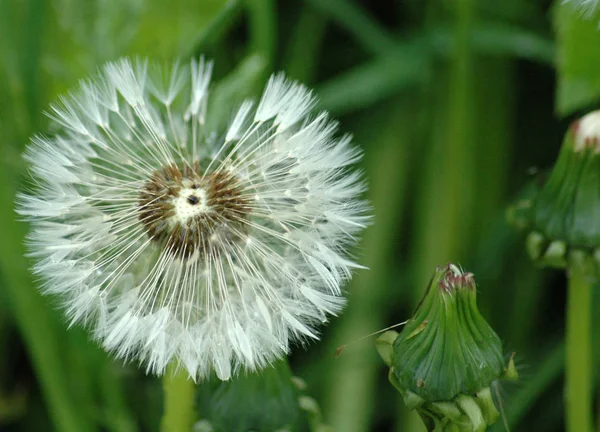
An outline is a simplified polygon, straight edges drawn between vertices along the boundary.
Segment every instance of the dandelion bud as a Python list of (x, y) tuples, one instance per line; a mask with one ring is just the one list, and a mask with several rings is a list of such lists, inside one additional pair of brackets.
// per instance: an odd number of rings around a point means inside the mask
[(208, 128), (211, 111), (208, 102), (212, 63), (201, 60), (166, 70), (147, 62), (124, 59), (107, 65), (94, 77), (49, 109), (57, 135), (35, 137), (25, 152), (34, 179), (29, 190), (18, 197), (18, 212), (32, 224), (28, 244), (44, 293), (55, 295), (71, 323), (85, 323), (104, 348), (122, 359), (138, 359), (151, 372), (161, 375), (172, 360), (186, 369), (194, 380), (214, 374), (225, 381), (240, 370), (260, 370), (287, 353), (294, 341), (318, 338), (316, 328), (343, 307), (342, 287), (358, 265), (350, 259), (348, 251), (367, 222), (367, 207), (360, 197), (365, 188), (360, 174), (349, 167), (361, 159), (361, 152), (351, 145), (351, 137), (335, 135), (337, 126), (325, 112), (310, 114), (317, 101), (309, 90), (279, 74), (271, 77), (258, 103), (247, 99), (231, 109), (231, 124), (225, 132)]
[(408, 322), (400, 333), (386, 332), (378, 339), (377, 346), (381, 356), (390, 368), (389, 380), (401, 393), (407, 406), (418, 411), (429, 430), (442, 431), (482, 431), (495, 422), (499, 414), (495, 407), (490, 388), (493, 382), (504, 377), (510, 370), (510, 378), (515, 379), (517, 374), (511, 359), (509, 366), (505, 367), (500, 339), (479, 312), (476, 303), (476, 287), (472, 273), (464, 273), (453, 264), (442, 267), (438, 267), (426, 292), (412, 319)]
[(557, 161), (544, 185), (530, 198), (521, 202), (521, 220), (526, 222), (520, 224), (527, 229), (527, 250), (533, 260), (544, 266), (564, 268), (576, 263), (583, 268), (588, 277), (596, 278), (600, 276), (600, 209), (600, 111), (594, 111), (572, 124), (566, 135)]

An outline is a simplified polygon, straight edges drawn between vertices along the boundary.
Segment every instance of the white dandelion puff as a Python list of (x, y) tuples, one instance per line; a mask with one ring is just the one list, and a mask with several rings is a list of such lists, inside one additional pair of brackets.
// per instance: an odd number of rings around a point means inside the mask
[(85, 323), (103, 347), (123, 359), (141, 361), (150, 373), (163, 374), (168, 363), (175, 360), (197, 380), (214, 372), (224, 380), (242, 369), (258, 370), (288, 352), (293, 341), (318, 337), (316, 327), (343, 307), (342, 287), (357, 266), (347, 252), (368, 220), (366, 204), (359, 198), (365, 187), (360, 174), (348, 168), (362, 157), (348, 136), (335, 137), (337, 125), (325, 114), (309, 115), (317, 100), (306, 88), (279, 75), (272, 76), (257, 106), (250, 101), (243, 101), (228, 130), (220, 135), (204, 129), (212, 62), (192, 61), (188, 68), (176, 64), (168, 73), (145, 61), (132, 62), (126, 59), (106, 65), (96, 78), (83, 82), (78, 90), (51, 107), (49, 114), (60, 131), (55, 137), (34, 136), (25, 153), (33, 180), (30, 190), (17, 196), (18, 212), (32, 224), (27, 244), (44, 292), (58, 296), (71, 323)]

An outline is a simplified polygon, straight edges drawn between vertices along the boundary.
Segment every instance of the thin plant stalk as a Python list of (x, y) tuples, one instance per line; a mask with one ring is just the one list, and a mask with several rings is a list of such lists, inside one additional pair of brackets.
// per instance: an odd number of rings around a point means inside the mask
[(576, 264), (570, 270), (568, 281), (568, 295), (566, 331), (566, 423), (568, 432), (592, 432), (592, 365), (591, 340), (592, 318), (591, 313), (592, 287), (581, 270)]
[(194, 409), (195, 384), (185, 369), (180, 367), (174, 361), (169, 367), (163, 378), (164, 401), (163, 416), (161, 423), (161, 432), (171, 432), (190, 431), (195, 420)]

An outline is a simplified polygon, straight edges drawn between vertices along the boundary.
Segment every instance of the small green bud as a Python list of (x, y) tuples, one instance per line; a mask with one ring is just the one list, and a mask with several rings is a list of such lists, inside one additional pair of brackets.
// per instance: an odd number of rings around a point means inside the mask
[(512, 356), (506, 368), (503, 359), (501, 341), (479, 312), (476, 303), (476, 286), (472, 273), (464, 273), (452, 264), (436, 269), (430, 284), (413, 317), (399, 334), (395, 332), (385, 332), (377, 341), (377, 349), (384, 361), (390, 368), (389, 379), (402, 395), (408, 408), (417, 410), (429, 430), (443, 432), (483, 431), (490, 425), (496, 422), (499, 414), (494, 404), (490, 388), (493, 382), (502, 378), (515, 379), (517, 375)]
[(526, 242), (529, 255), (536, 262), (544, 266), (563, 268), (569, 267), (573, 264), (574, 256), (578, 254), (577, 260), (584, 265), (587, 276), (593, 279), (600, 279), (600, 226), (597, 222), (600, 218), (600, 111), (593, 111), (572, 124), (565, 137), (556, 163), (543, 187), (529, 188), (530, 196), (526, 198), (519, 197), (516, 203), (508, 210), (508, 219), (516, 228), (529, 232)]
[(489, 386), (492, 381), (499, 378), (503, 369), (503, 359), (501, 341), (480, 314), (476, 305), (476, 290), (473, 274), (463, 273), (454, 265), (437, 268), (427, 292), (413, 318), (394, 341), (394, 353), (393, 365), (396, 376), (403, 387), (430, 401), (450, 400), (459, 394), (472, 393)]

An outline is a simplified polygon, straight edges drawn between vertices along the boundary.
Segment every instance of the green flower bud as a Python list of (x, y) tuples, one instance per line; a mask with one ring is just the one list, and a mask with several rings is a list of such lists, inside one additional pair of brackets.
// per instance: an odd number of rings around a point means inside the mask
[(563, 268), (576, 264), (583, 267), (586, 275), (594, 279), (600, 278), (600, 224), (596, 222), (600, 219), (600, 111), (594, 111), (573, 123), (566, 135), (557, 161), (545, 184), (528, 198), (521, 198), (509, 211), (509, 219), (515, 226), (528, 232), (526, 241), (527, 251), (533, 260), (544, 266)]
[(502, 378), (516, 379), (516, 371), (512, 358), (505, 368), (500, 339), (478, 311), (476, 300), (476, 287), (472, 273), (464, 273), (452, 264), (436, 269), (429, 286), (413, 317), (399, 333), (391, 331), (384, 334), (377, 339), (377, 348), (384, 361), (390, 367), (389, 380), (402, 394), (407, 407), (418, 410), (429, 431), (483, 431), (497, 420), (499, 414), (494, 404), (490, 388), (493, 382)]

